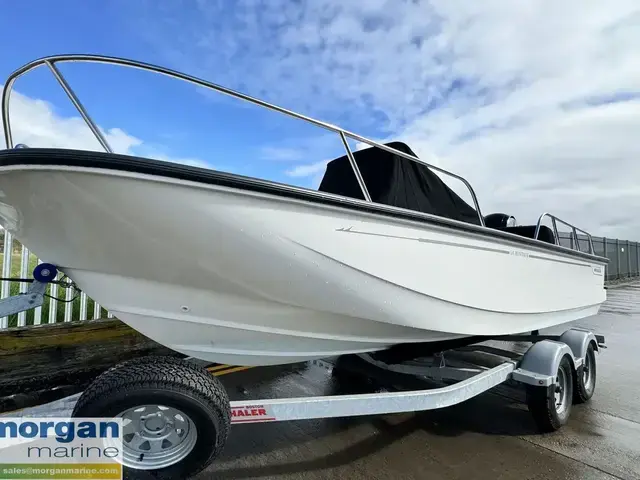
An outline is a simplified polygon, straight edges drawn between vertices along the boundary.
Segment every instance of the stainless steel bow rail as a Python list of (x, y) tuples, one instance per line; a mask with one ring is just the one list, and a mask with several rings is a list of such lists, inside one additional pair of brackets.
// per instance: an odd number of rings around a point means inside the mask
[(595, 254), (592, 237), (589, 233), (549, 213), (545, 212), (539, 218), (536, 227), (534, 238), (538, 239), (543, 220), (548, 217), (551, 221), (554, 234), (557, 244), (560, 245), (560, 239), (558, 231), (557, 223), (560, 223), (570, 228), (571, 232), (572, 244), (574, 244), (576, 250), (581, 251), (579, 238), (577, 232), (584, 234), (587, 238), (589, 249), (586, 253)]
[(481, 226), (485, 225), (484, 221), (476, 195), (470, 183), (463, 177), (454, 173), (427, 163), (414, 156), (348, 131), (336, 126), (295, 112), (202, 79), (173, 70), (152, 64), (116, 57), (96, 55), (72, 54), (64, 54), (45, 57), (32, 61), (12, 73), (7, 79), (2, 95), (3, 128), (7, 148), (13, 148), (13, 144), (9, 114), (9, 102), (14, 83), (22, 75), (41, 66), (45, 65), (51, 72), (82, 117), (104, 150), (109, 153), (114, 153), (112, 148), (58, 68), (57, 64), (72, 62), (76, 62), (110, 64), (153, 72), (213, 90), (218, 92), (304, 121), (338, 134), (343, 145), (365, 200), (372, 203), (369, 192), (348, 143), (347, 138), (361, 142), (427, 166), (432, 169), (451, 177), (463, 183), (470, 192)]
[[(383, 150), (424, 165), (429, 168), (462, 182), (470, 193), (481, 227), (486, 225), (474, 190), (470, 183), (463, 177), (447, 170), (425, 162), (417, 157), (398, 150), (336, 126), (270, 103), (205, 80), (170, 69), (152, 64), (118, 57), (82, 54), (63, 54), (44, 57), (33, 61), (16, 70), (8, 77), (2, 92), (2, 114), (4, 135), (7, 148), (14, 148), (10, 121), (9, 106), (14, 83), (19, 77), (41, 66), (46, 66), (51, 72), (79, 113), (103, 149), (109, 153), (114, 153), (112, 148), (103, 134), (58, 68), (57, 64), (68, 63), (88, 63), (107, 64), (133, 68), (160, 74), (206, 88), (306, 122), (333, 132), (339, 136), (359, 185), (365, 201), (372, 202), (368, 189), (347, 140), (349, 138)], [(561, 247), (556, 222), (569, 226), (575, 241), (575, 249), (581, 251), (577, 232), (585, 233), (589, 242), (590, 254), (595, 254), (591, 235), (584, 231), (548, 213), (544, 213), (538, 220), (534, 239), (538, 239), (542, 220), (547, 216), (551, 219), (557, 245)]]

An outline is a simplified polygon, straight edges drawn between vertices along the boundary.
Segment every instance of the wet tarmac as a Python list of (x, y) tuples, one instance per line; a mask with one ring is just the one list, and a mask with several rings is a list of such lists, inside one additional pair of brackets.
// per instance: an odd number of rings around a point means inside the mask
[[(598, 357), (597, 385), (595, 395), (588, 404), (573, 406), (570, 422), (558, 432), (543, 435), (537, 432), (520, 388), (501, 386), (455, 407), (418, 413), (240, 425), (233, 426), (224, 452), (210, 468), (200, 474), (196, 479), (449, 479), (640, 479), (640, 326), (640, 282), (609, 289), (608, 300), (598, 316), (586, 319), (576, 324), (605, 336), (607, 347)], [(237, 371), (220, 377), (232, 400), (296, 397), (347, 392), (330, 374), (330, 364), (319, 362), (283, 367), (263, 367)], [(58, 402), (53, 410), (37, 406), (31, 414), (63, 415), (70, 411), (77, 396)], [(540, 333), (562, 333), (567, 325)], [(509, 346), (516, 351), (523, 348), (519, 343)], [(381, 386), (374, 384), (366, 387), (372, 391)]]
[[(583, 320), (577, 324), (605, 336), (608, 348), (599, 355), (596, 392), (589, 404), (574, 406), (569, 424), (558, 432), (542, 435), (537, 432), (526, 406), (522, 389), (501, 386), (460, 405), (446, 409), (410, 414), (243, 425), (234, 426), (224, 452), (211, 468), (199, 475), (197, 479), (328, 479), (335, 478), (366, 479), (640, 479), (640, 318), (640, 283), (609, 289), (607, 302), (600, 315)], [(286, 368), (257, 368), (222, 377), (233, 400), (317, 395), (341, 392), (324, 365), (305, 364)], [(565, 327), (540, 333), (562, 333)]]

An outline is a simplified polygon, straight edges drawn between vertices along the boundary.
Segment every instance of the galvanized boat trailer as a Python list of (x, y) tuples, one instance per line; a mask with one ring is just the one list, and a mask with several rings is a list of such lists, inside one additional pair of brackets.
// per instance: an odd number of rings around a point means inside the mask
[[(230, 426), (237, 424), (413, 412), (443, 408), (463, 402), (506, 382), (525, 385), (529, 409), (540, 432), (559, 430), (568, 421), (572, 405), (588, 401), (594, 393), (596, 382), (596, 354), (604, 347), (604, 338), (584, 329), (572, 328), (557, 336), (527, 335), (507, 337), (512, 340), (532, 343), (522, 355), (484, 345), (471, 346), (423, 359), (392, 365), (377, 361), (373, 355), (351, 355), (338, 358), (333, 367), (333, 377), (349, 383), (368, 369), (393, 372), (447, 383), (442, 387), (415, 390), (246, 401), (230, 401), (221, 382), (204, 368), (186, 360), (169, 357), (144, 357), (115, 366), (95, 379), (79, 398), (73, 413), (73, 417), (122, 417), (124, 422), (123, 462), (126, 470), (125, 478), (146, 478), (152, 471), (156, 478), (187, 478), (208, 466), (221, 451), (227, 439)], [(57, 268), (50, 264), (40, 264), (33, 272), (34, 279), (27, 293), (0, 300), (0, 318), (42, 305), (47, 284), (56, 280)], [(458, 366), (448, 363), (447, 356), (466, 351), (482, 352), (498, 360), (494, 366)], [(355, 357), (366, 368), (358, 373), (349, 367)]]

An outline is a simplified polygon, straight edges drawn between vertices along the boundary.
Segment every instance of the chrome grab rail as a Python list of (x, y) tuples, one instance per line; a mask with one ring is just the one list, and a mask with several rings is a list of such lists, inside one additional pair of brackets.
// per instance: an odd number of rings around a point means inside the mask
[(340, 136), (348, 158), (366, 202), (372, 202), (371, 198), (353, 154), (347, 142), (347, 137), (416, 162), (461, 181), (470, 192), (481, 226), (485, 224), (475, 192), (469, 182), (464, 178), (454, 173), (427, 163), (414, 156), (371, 140), (333, 125), (295, 112), (199, 78), (166, 68), (151, 64), (117, 57), (79, 54), (66, 54), (49, 56), (38, 59), (26, 64), (12, 73), (6, 80), (2, 95), (3, 128), (7, 148), (13, 148), (13, 143), (9, 115), (9, 102), (14, 82), (22, 75), (42, 65), (46, 65), (52, 73), (80, 114), (98, 141), (107, 153), (113, 153), (113, 150), (103, 135), (61, 73), (56, 67), (56, 63), (75, 62), (98, 63), (117, 65), (149, 71), (181, 80), (225, 94), (248, 102), (310, 123), (336, 133)]
[(577, 227), (549, 213), (545, 212), (540, 216), (536, 225), (536, 231), (535, 229), (534, 239), (538, 239), (539, 234), (542, 224), (542, 220), (546, 217), (550, 217), (557, 245), (560, 245), (560, 239), (557, 226), (558, 222), (563, 224), (571, 228), (572, 239), (575, 243), (576, 250), (581, 251), (580, 244), (578, 236), (578, 232), (585, 234), (588, 240), (589, 246), (589, 254), (595, 254), (592, 237), (588, 232)]

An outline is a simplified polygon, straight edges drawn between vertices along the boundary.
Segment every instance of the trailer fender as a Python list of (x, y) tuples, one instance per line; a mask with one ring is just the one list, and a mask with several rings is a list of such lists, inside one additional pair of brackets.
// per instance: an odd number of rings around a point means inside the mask
[(566, 331), (560, 336), (559, 341), (569, 346), (572, 351), (573, 355), (577, 360), (578, 366), (582, 364), (587, 353), (588, 347), (592, 343), (595, 351), (600, 353), (599, 345), (596, 336), (589, 330), (578, 328), (573, 328)]
[(573, 353), (571, 349), (567, 344), (563, 342), (545, 339), (534, 344), (530, 347), (524, 355), (518, 367), (512, 374), (512, 379), (527, 384), (537, 386), (548, 386), (554, 384), (561, 361), (565, 356), (568, 357), (574, 374), (577, 367)]

